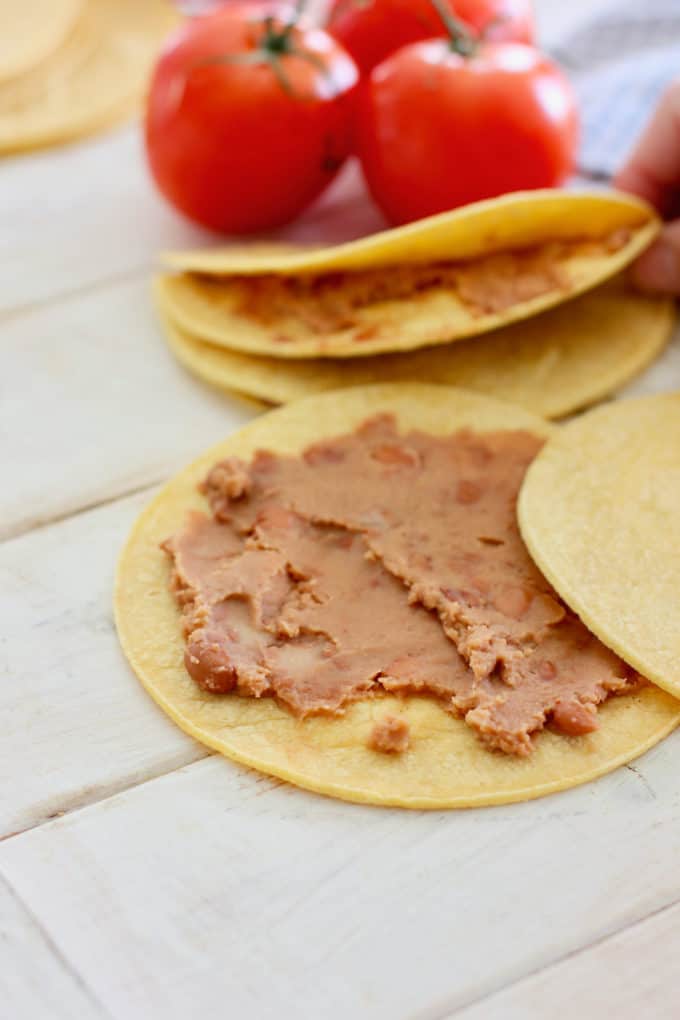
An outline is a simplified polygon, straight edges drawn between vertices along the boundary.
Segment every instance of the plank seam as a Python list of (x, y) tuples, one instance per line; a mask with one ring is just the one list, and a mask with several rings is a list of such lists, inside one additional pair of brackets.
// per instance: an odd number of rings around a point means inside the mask
[(562, 965), (646, 924), (661, 915), (680, 905), (680, 896), (653, 909), (648, 913), (615, 927), (590, 941), (569, 951), (549, 962), (530, 970), (507, 983), (479, 995), (474, 995), (452, 1007), (437, 1007), (435, 1011), (424, 1011), (413, 1015), (409, 1020), (454, 1020), (455, 1017), (464, 1016), (465, 1011), (475, 1006), (485, 1004), (491, 1005), (493, 999), (498, 998), (511, 990), (526, 984), (536, 977), (556, 969)]
[(205, 748), (203, 754), (200, 749), (203, 745), (198, 745), (195, 757), (189, 758), (185, 761), (171, 768), (155, 772), (151, 771), (141, 779), (126, 783), (123, 779), (119, 785), (112, 784), (101, 796), (94, 795), (89, 797), (85, 794), (80, 800), (75, 800), (71, 803), (65, 802), (63, 809), (57, 808), (42, 818), (17, 830), (12, 831), (0, 836), (0, 844), (44, 827), (73, 814), (106, 802), (121, 795), (190, 767), (212, 757), (219, 757), (217, 753)]
[(149, 260), (135, 267), (105, 276), (77, 286), (59, 291), (54, 294), (20, 304), (7, 306), (0, 309), (0, 323), (4, 324), (73, 300), (101, 291), (111, 289), (118, 285), (141, 278), (146, 279), (149, 283), (154, 270), (153, 262)]
[(14, 887), (0, 868), (0, 881), (10, 897), (28, 917), (47, 949), (59, 966), (69, 977), (91, 1005), (96, 1009), (105, 1020), (116, 1020), (83, 977), (74, 967), (59, 945), (28, 904)]
[(153, 489), (168, 479), (168, 473), (164, 472), (141, 484), (125, 488), (115, 494), (94, 500), (76, 508), (51, 515), (47, 515), (43, 517), (27, 518), (6, 529), (0, 531), (0, 544), (24, 537), (36, 531), (41, 531), (79, 516)]

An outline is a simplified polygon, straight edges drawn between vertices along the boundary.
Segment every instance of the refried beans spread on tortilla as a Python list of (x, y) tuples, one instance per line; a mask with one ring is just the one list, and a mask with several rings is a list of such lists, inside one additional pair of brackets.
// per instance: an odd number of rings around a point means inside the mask
[[(463, 430), (442, 438), (417, 431), (400, 434), (391, 415), (370, 418), (353, 433), (313, 445), (297, 458), (261, 451), (248, 463), (233, 458), (214, 465), (202, 486), (213, 515), (191, 512), (182, 530), (163, 544), (173, 561), (172, 587), (182, 611), (187, 670), (200, 687), (217, 695), (274, 696), (298, 717), (341, 713), (348, 703), (385, 691), (434, 697), (473, 728), (489, 748), (525, 757), (532, 749), (531, 735), (548, 724), (567, 735), (582, 735), (597, 728), (597, 705), (612, 694), (630, 691), (644, 681), (595, 637), (561, 601), (530, 559), (516, 525), (515, 505), (522, 478), (543, 441), (528, 432), (510, 431), (479, 434)], [(408, 733), (399, 732), (396, 744), (387, 730), (375, 736), (374, 749), (400, 753), (408, 744)]]
[[(474, 316), (501, 314), (516, 305), (557, 290), (567, 293), (571, 288), (570, 278), (563, 265), (566, 255), (613, 253), (625, 245), (630, 238), (630, 232), (621, 228), (599, 241), (555, 242), (523, 250), (501, 252), (461, 262), (456, 261), (384, 266), (370, 269), (292, 276), (277, 274), (229, 278), (239, 281), (242, 288), (239, 312), (248, 318), (266, 325), (288, 318), (295, 319), (319, 335), (354, 327), (357, 310), (390, 301), (409, 300), (438, 291), (456, 291), (464, 304)], [(217, 290), (223, 285), (220, 278), (204, 277), (204, 284), (213, 284)]]

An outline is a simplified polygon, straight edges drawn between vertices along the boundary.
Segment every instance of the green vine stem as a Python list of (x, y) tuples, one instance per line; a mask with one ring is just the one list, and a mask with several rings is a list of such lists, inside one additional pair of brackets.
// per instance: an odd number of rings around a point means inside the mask
[(466, 25), (458, 18), (448, 6), (446, 0), (430, 0), (442, 21), (449, 35), (449, 44), (452, 50), (462, 56), (469, 57), (474, 55), (479, 44)]
[(320, 58), (294, 44), (292, 34), (308, 7), (308, 0), (297, 0), (288, 21), (280, 28), (276, 28), (274, 15), (267, 15), (261, 23), (264, 30), (256, 48), (248, 52), (218, 55), (201, 60), (200, 65), (221, 64), (268, 64), (285, 92), (290, 95), (295, 94), (282, 62), (283, 56), (295, 56), (308, 62), (324, 73), (327, 69)]

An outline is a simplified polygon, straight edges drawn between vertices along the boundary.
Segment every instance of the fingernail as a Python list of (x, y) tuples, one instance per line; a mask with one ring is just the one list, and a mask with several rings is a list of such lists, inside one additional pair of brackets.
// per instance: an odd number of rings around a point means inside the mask
[(676, 247), (663, 240), (659, 240), (640, 256), (632, 268), (631, 275), (634, 284), (644, 290), (659, 293), (680, 294), (680, 259)]

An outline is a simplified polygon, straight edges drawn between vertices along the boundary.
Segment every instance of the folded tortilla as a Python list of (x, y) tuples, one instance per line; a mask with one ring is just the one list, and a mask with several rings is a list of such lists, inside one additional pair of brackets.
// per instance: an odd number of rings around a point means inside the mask
[[(300, 720), (270, 698), (259, 699), (209, 694), (198, 688), (186, 671), (179, 610), (168, 587), (170, 565), (159, 544), (183, 524), (186, 510), (206, 508), (196, 486), (215, 462), (230, 455), (248, 459), (258, 448), (296, 454), (313, 442), (349, 431), (378, 411), (393, 412), (401, 429), (415, 428), (442, 436), (466, 425), (479, 432), (519, 428), (543, 436), (552, 434), (550, 425), (518, 408), (458, 389), (403, 383), (358, 388), (309, 398), (263, 416), (206, 453), (169, 483), (144, 512), (134, 527), (119, 563), (115, 600), (118, 633), (126, 655), (143, 685), (164, 711), (192, 736), (232, 759), (318, 792), (349, 800), (414, 808), (471, 807), (533, 798), (588, 781), (638, 756), (680, 723), (680, 703), (651, 684), (633, 694), (609, 699), (599, 710), (600, 729), (584, 737), (566, 737), (545, 730), (537, 737), (532, 755), (522, 759), (486, 751), (463, 720), (451, 716), (436, 701), (418, 696), (401, 699), (385, 695), (354, 703), (341, 718), (317, 716)], [(412, 746), (397, 757), (377, 754), (366, 746), (374, 723), (391, 709), (410, 725)]]
[(680, 698), (680, 394), (674, 393), (621, 401), (596, 409), (557, 432), (529, 468), (520, 496), (519, 519), (523, 537), (534, 559), (560, 595), (603, 642), (661, 687)]
[(0, 83), (0, 153), (8, 153), (67, 141), (80, 135), (96, 131), (127, 116), (138, 106), (144, 94), (153, 61), (165, 36), (180, 20), (176, 11), (164, 0), (87, 0), (61, 42), (44, 60), (17, 76)]
[(157, 291), (156, 304), (168, 344), (179, 361), (195, 375), (214, 386), (273, 403), (285, 403), (314, 393), (377, 382), (418, 381), (461, 386), (512, 402), (544, 417), (555, 418), (570, 414), (618, 390), (648, 366), (667, 344), (676, 318), (672, 301), (645, 297), (627, 289), (621, 276), (589, 293), (523, 322), (497, 329), (485, 337), (404, 353), (376, 355), (360, 359), (284, 359), (250, 355), (202, 341), (173, 323), (163, 304), (162, 288)]
[(592, 288), (621, 270), (652, 241), (660, 224), (650, 207), (633, 197), (613, 192), (592, 194), (549, 190), (513, 194), (470, 206), (335, 247), (299, 250), (264, 245), (168, 255), (165, 263), (176, 272), (161, 276), (158, 286), (165, 313), (178, 327), (196, 338), (242, 352), (286, 358), (364, 356), (443, 343), (476, 335), (536, 314)]

